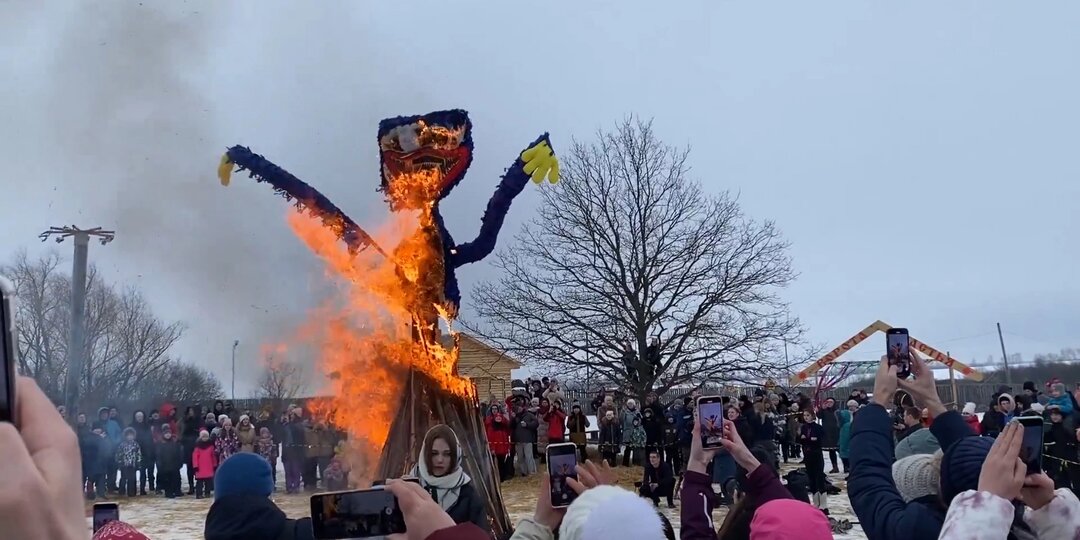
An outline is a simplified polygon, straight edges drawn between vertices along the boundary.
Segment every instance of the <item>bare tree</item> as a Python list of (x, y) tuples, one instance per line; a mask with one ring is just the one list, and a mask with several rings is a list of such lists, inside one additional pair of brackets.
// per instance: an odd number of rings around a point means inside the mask
[(203, 403), (223, 398), (225, 394), (221, 382), (208, 370), (189, 364), (176, 361), (172, 361), (163, 369), (147, 378), (142, 385), (137, 387), (138, 391), (134, 397), (146, 401), (160, 401), (171, 400), (178, 404), (190, 404)]
[[(771, 221), (755, 221), (742, 213), (736, 200), (726, 192), (711, 196), (687, 176), (687, 151), (664, 145), (653, 133), (650, 123), (630, 119), (588, 144), (575, 142), (563, 159), (563, 182), (544, 192), (539, 214), (494, 261), (503, 276), (496, 282), (478, 284), (472, 305), (486, 325), (468, 325), (523, 359), (557, 373), (595, 374), (639, 395), (654, 389), (662, 393), (675, 386), (720, 381), (759, 380), (786, 367), (782, 346), (801, 339), (801, 326), (776, 292), (794, 279), (786, 243)], [(627, 340), (633, 352), (624, 355), (622, 340)], [(652, 338), (660, 340), (651, 352)]]
[[(79, 388), (85, 404), (128, 399), (173, 364), (168, 351), (183, 336), (184, 326), (181, 322), (165, 322), (155, 316), (145, 298), (132, 287), (119, 292), (101, 279), (92, 266), (88, 273), (86, 317), (86, 372)], [(49, 253), (35, 260), (20, 251), (11, 263), (0, 271), (14, 281), (18, 298), (16, 315), (20, 336), (20, 372), (36, 379), (50, 399), (61, 400), (67, 370), (67, 346), (70, 327), (70, 277), (60, 269), (64, 259), (55, 253)]]
[(271, 354), (265, 358), (265, 365), (256, 390), (256, 397), (271, 400), (273, 404), (273, 410), (281, 410), (286, 402), (301, 396), (307, 385), (307, 378), (304, 368), (299, 364)]

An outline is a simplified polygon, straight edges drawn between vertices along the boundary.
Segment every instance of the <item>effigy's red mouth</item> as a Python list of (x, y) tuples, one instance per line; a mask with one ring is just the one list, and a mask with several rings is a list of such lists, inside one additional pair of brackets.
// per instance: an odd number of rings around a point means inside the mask
[(392, 150), (383, 150), (383, 164), (390, 182), (399, 177), (413, 175), (417, 173), (437, 173), (439, 180), (438, 190), (441, 190), (455, 182), (462, 174), (467, 163), (468, 149), (460, 146), (452, 149), (425, 147), (408, 153)]

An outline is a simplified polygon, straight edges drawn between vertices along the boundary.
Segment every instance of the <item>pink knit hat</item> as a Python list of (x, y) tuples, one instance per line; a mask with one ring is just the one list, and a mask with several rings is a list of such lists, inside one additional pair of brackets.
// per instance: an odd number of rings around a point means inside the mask
[(750, 527), (750, 540), (825, 540), (834, 538), (828, 520), (820, 510), (805, 502), (792, 499), (776, 499), (765, 504), (755, 511)]

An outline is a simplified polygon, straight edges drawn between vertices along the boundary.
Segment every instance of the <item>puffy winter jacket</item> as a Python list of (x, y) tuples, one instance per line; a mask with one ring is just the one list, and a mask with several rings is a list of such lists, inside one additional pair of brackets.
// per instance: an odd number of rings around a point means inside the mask
[[(894, 457), (892, 419), (881, 405), (873, 403), (862, 408), (854, 416), (850, 448), (851, 473), (847, 484), (851, 505), (868, 537), (877, 540), (906, 540), (916, 538), (938, 538), (945, 518), (945, 509), (937, 505), (931, 506), (917, 502), (905, 503), (896, 487), (892, 475)], [(973, 435), (957, 411), (950, 411), (936, 417), (930, 429), (943, 448), (947, 448), (963, 437)]]
[(219, 462), (215, 450), (215, 446), (207, 441), (198, 441), (193, 452), (192, 459), (193, 467), (195, 471), (195, 477), (198, 479), (208, 479), (213, 478), (217, 466)]
[(514, 440), (519, 443), (537, 443), (538, 438), (537, 433), (539, 422), (535, 414), (527, 409), (522, 409), (513, 415), (513, 420), (514, 424), (513, 429)]
[(126, 428), (124, 434), (124, 438), (117, 447), (116, 452), (116, 459), (118, 467), (140, 467), (142, 459), (142, 455), (140, 447), (136, 440), (127, 440), (128, 435), (134, 436), (135, 432), (132, 428)]

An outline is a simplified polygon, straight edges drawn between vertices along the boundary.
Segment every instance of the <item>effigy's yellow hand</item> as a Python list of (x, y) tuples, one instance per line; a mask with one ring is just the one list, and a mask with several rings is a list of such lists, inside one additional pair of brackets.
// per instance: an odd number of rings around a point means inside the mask
[(230, 182), (233, 165), (232, 161), (229, 158), (228, 154), (223, 154), (218, 167), (218, 176), (220, 181), (223, 186), (228, 186)]
[(550, 146), (548, 138), (544, 136), (536, 143), (524, 151), (521, 155), (524, 165), (524, 171), (531, 176), (533, 182), (538, 184), (542, 183), (545, 175), (551, 184), (559, 182), (559, 167), (558, 160)]

